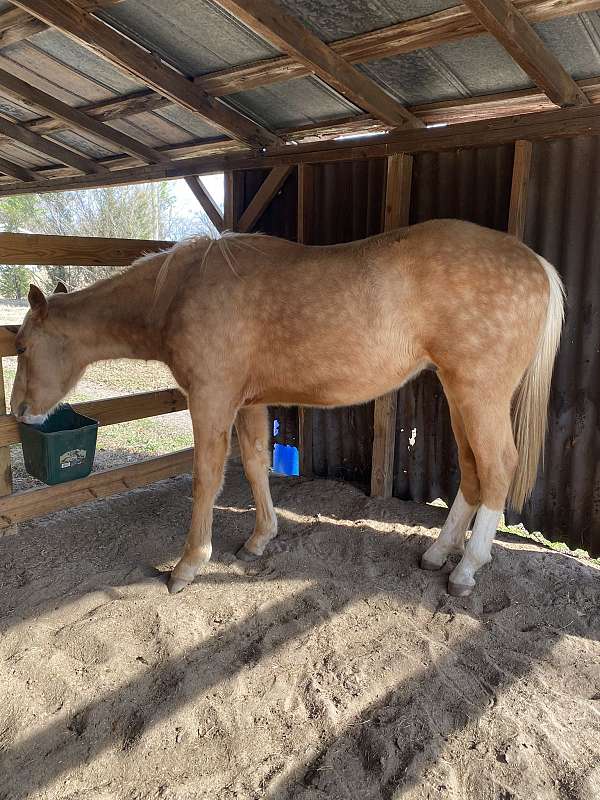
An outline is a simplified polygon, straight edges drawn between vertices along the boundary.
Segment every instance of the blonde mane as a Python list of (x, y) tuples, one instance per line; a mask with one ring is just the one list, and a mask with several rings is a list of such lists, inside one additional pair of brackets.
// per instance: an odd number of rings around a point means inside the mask
[[(219, 253), (235, 277), (241, 279), (238, 262), (231, 246), (238, 245), (258, 251), (247, 239), (266, 238), (263, 234), (248, 234), (225, 230), (220, 236), (196, 235), (183, 240), (167, 250), (143, 256), (135, 261), (132, 266), (136, 266), (144, 262), (163, 257), (164, 259), (157, 273), (149, 317), (154, 324), (161, 323), (186, 275), (188, 268), (194, 263), (194, 257), (204, 248), (198, 268), (203, 270), (210, 254), (216, 246)], [(174, 267), (186, 267), (178, 281), (173, 278), (169, 284), (168, 279)]]

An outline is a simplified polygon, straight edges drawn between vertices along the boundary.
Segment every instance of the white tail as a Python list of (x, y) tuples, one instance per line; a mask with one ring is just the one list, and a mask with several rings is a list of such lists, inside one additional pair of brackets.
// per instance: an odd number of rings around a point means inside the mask
[(559, 344), (564, 317), (564, 303), (565, 291), (561, 280), (555, 268), (542, 257), (536, 254), (547, 276), (549, 284), (549, 294), (546, 318), (541, 331), (535, 355), (525, 373), (514, 397), (512, 417), (515, 442), (519, 457), (518, 465), (509, 492), (509, 505), (519, 512), (533, 489), (536, 480), (539, 461), (543, 456), (544, 441), (547, 428), (547, 409), (554, 363)]

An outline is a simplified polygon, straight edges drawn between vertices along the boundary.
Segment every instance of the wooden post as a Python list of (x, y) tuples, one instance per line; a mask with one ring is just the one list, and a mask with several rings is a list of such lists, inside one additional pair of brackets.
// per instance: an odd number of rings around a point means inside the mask
[[(0, 497), (11, 494), (13, 486), (12, 481), (12, 472), (10, 450), (10, 446), (0, 447)], [(0, 358), (0, 416), (6, 416), (6, 401), (2, 358)]]
[[(307, 243), (309, 227), (312, 217), (314, 198), (314, 167), (309, 164), (298, 164), (298, 171), (297, 233), (297, 241), (301, 243)], [(313, 474), (313, 414), (312, 409), (304, 407), (298, 407), (299, 429), (299, 449), (300, 475), (311, 478)]]
[(508, 232), (520, 239), (523, 238), (526, 216), (527, 198), (531, 166), (532, 150), (532, 142), (524, 140), (517, 140), (514, 147), (514, 157), (511, 192), (508, 225)]
[(235, 227), (235, 213), (234, 190), (234, 175), (233, 171), (226, 171), (224, 174), (224, 207), (223, 224), (224, 230), (234, 231)]
[[(371, 495), (379, 497), (388, 498), (392, 496), (397, 404), (397, 390), (375, 400), (374, 417), (374, 432), (372, 458)], [(408, 225), (409, 217), (412, 175), (412, 156), (407, 154), (399, 154), (388, 157), (385, 196), (384, 231)]]

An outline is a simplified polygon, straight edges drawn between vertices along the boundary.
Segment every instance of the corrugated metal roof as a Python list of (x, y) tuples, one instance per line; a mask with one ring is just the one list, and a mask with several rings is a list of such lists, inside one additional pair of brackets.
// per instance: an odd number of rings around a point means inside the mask
[[(95, 14), (190, 78), (278, 56), (279, 51), (210, 0), (125, 0)], [(356, 66), (404, 104), (418, 105), (532, 87), (531, 81), (493, 37), (484, 34), (388, 58), (374, 60)], [(144, 83), (52, 28), (0, 49), (0, 67), (65, 102), (75, 107), (109, 100), (144, 90)], [(307, 77), (277, 82), (229, 95), (224, 101), (270, 129), (309, 126), (362, 114), (362, 110), (316, 77)], [(327, 43), (442, 11), (460, 4), (454, 0), (280, 0), (287, 9)], [(600, 12), (591, 12), (534, 25), (547, 45), (575, 78), (600, 77)], [(179, 144), (216, 137), (220, 131), (198, 114), (173, 104), (107, 123), (149, 145)], [(13, 100), (0, 102), (0, 112), (20, 122), (38, 115)], [(72, 147), (79, 143), (86, 154), (101, 153), (98, 144), (67, 135)]]
[(187, 75), (197, 75), (277, 55), (278, 51), (239, 23), (219, 6), (204, 0), (169, 0), (168, 4), (161, 0), (127, 0), (98, 15), (178, 68)]
[(302, 125), (329, 119), (341, 118), (360, 113), (359, 109), (336, 92), (316, 78), (301, 78), (234, 94), (229, 96), (228, 100), (233, 105), (269, 127), (282, 128)]
[(325, 41), (329, 42), (368, 32), (389, 26), (400, 22), (435, 13), (460, 4), (455, 0), (380, 0), (281, 0), (282, 4), (294, 15), (298, 17), (318, 36)]

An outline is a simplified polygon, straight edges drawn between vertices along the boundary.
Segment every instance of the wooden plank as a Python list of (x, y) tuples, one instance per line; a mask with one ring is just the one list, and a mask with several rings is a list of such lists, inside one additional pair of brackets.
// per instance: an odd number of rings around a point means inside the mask
[(37, 182), (44, 179), (33, 171), (29, 169), (16, 164), (4, 158), (0, 158), (0, 172), (15, 178), (22, 182)]
[[(302, 164), (298, 166), (297, 225), (297, 241), (308, 245), (310, 236), (310, 226), (313, 222), (314, 206), (314, 168), (308, 164)], [(298, 407), (298, 414), (299, 432), (298, 436), (299, 446), (299, 474), (306, 477), (313, 477), (313, 410), (309, 407)]]
[(272, 0), (218, 0), (219, 4), (256, 33), (278, 48), (292, 56), (357, 105), (393, 126), (421, 127), (422, 123), (379, 85), (354, 67), (341, 56), (319, 39), (295, 17), (287, 13), (282, 6)]
[(223, 231), (224, 227), (224, 221), (220, 210), (214, 202), (214, 200), (204, 187), (198, 176), (190, 176), (185, 178), (187, 184), (214, 226), (219, 233)]
[(86, 237), (51, 235), (9, 233), (0, 233), (0, 263), (16, 265), (38, 264), (60, 266), (68, 265), (87, 266), (128, 266), (137, 258), (147, 253), (156, 252), (172, 247), (175, 242), (155, 240), (117, 239), (97, 237)]
[(5, 70), (0, 69), (0, 91), (3, 95), (36, 107), (41, 110), (66, 123), (69, 128), (92, 136), (140, 159), (146, 163), (158, 163), (170, 160), (166, 155), (119, 131), (89, 116), (77, 108), (72, 107), (61, 101), (21, 80)]
[(521, 68), (548, 96), (553, 102), (562, 107), (588, 104), (588, 99), (559, 61), (550, 51), (522, 14), (510, 0), (463, 0), (465, 4), (482, 24), (502, 45)]
[[(73, 408), (80, 413), (97, 420), (101, 427), (139, 419), (166, 414), (187, 409), (187, 402), (185, 396), (177, 389), (167, 389), (162, 390), (96, 400), (73, 404)], [(20, 442), (19, 425), (12, 415), (0, 416), (0, 449), (8, 445)]]
[(173, 476), (191, 471), (193, 462), (193, 447), (163, 456), (149, 459), (119, 468), (96, 472), (85, 478), (62, 484), (18, 492), (0, 500), (0, 528), (6, 528), (16, 523), (119, 493), (127, 491)]
[(0, 133), (31, 148), (36, 151), (52, 159), (71, 166), (85, 174), (96, 173), (105, 173), (109, 172), (104, 166), (63, 146), (42, 137), (20, 124), (14, 123), (0, 116)]
[(267, 208), (294, 168), (295, 167), (288, 165), (275, 167), (271, 170), (243, 213), (238, 222), (237, 229), (241, 232), (250, 232)]
[[(372, 456), (371, 495), (389, 499), (393, 494), (394, 463), (397, 407), (397, 390), (375, 399), (374, 410), (374, 432)], [(384, 214), (384, 231), (392, 230), (409, 224), (413, 157), (407, 154), (399, 154), (387, 158), (387, 165)]]
[[(37, 19), (33, 18), (21, 9), (11, 8), (0, 12), (0, 47), (2, 48), (28, 38), (47, 29), (47, 25)], [(86, 0), (69, 0), (75, 5), (87, 11), (91, 11), (112, 6), (124, 0), (101, 0), (97, 2), (90, 2)]]
[[(12, 470), (10, 450), (10, 446), (0, 446), (0, 497), (10, 494), (12, 491)], [(4, 420), (10, 418), (5, 416), (6, 410), (6, 399), (4, 377), (2, 358), (0, 358), (0, 427)]]
[(523, 240), (526, 215), (527, 201), (532, 155), (532, 145), (530, 141), (518, 140), (515, 144), (508, 226), (507, 232)]
[(278, 141), (277, 137), (266, 129), (217, 99), (211, 97), (198, 86), (147, 51), (97, 18), (91, 16), (67, 3), (58, 3), (51, 0), (14, 0), (16, 5), (55, 28), (94, 52), (179, 105), (199, 114), (208, 122), (242, 141), (254, 146), (261, 146)]
[(191, 175), (202, 175), (225, 171), (272, 167), (282, 164), (318, 163), (386, 157), (401, 152), (416, 153), (441, 151), (509, 143), (519, 139), (538, 140), (576, 136), (600, 134), (600, 106), (577, 107), (497, 119), (463, 123), (446, 127), (397, 131), (373, 139), (329, 141), (269, 148), (263, 153), (232, 150), (222, 155), (182, 159), (166, 164), (116, 170), (106, 178), (87, 176), (54, 179), (38, 184), (0, 184), (0, 197), (49, 191), (66, 190), (179, 178)]

